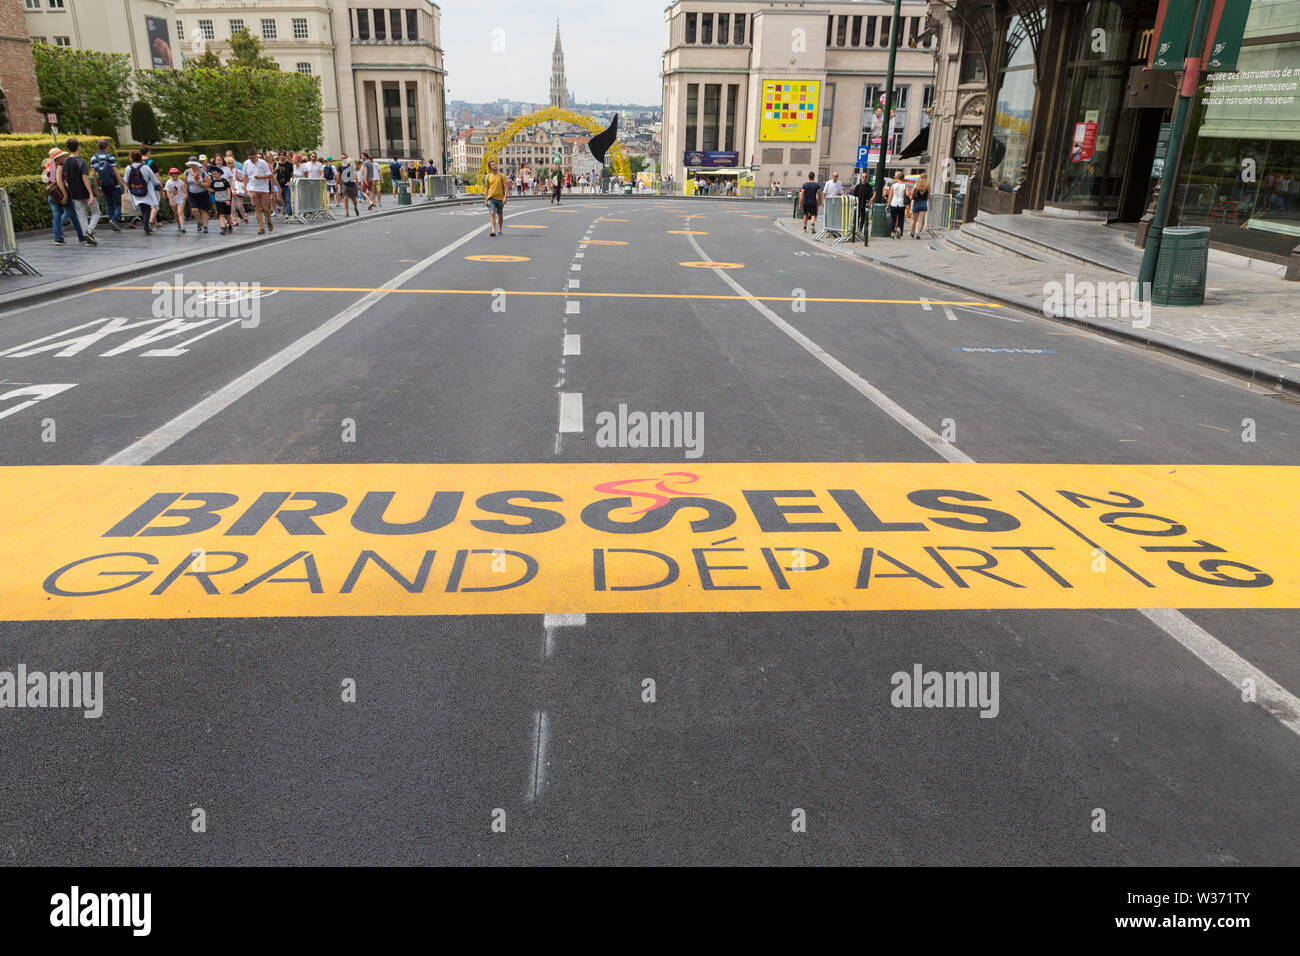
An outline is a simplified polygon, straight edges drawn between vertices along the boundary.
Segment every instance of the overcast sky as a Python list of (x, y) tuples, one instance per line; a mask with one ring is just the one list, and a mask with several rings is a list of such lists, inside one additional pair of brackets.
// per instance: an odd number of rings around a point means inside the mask
[[(664, 32), (663, 14), (668, 0), (543, 0), (509, 0), (505, 2), (473, 2), (469, 0), (437, 0), (441, 10), (442, 38), (448, 75), (449, 100), (485, 102), (503, 98), (542, 103), (548, 102), (556, 18), (560, 18), (568, 84), (580, 102), (620, 102), (652, 105), (661, 102), (661, 70)], [(493, 34), (503, 30), (504, 53), (493, 53)]]

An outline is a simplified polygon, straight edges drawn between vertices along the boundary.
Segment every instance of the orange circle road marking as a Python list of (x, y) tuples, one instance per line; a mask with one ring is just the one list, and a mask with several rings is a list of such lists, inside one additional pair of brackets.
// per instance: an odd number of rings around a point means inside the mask
[(506, 255), (473, 255), (465, 257), (468, 261), (490, 262), (494, 263), (521, 262), (532, 261), (529, 257), (514, 256)]
[(685, 261), (678, 264), (684, 267), (693, 268), (720, 269), (724, 270), (741, 269), (745, 268), (744, 264), (724, 262), (703, 261)]

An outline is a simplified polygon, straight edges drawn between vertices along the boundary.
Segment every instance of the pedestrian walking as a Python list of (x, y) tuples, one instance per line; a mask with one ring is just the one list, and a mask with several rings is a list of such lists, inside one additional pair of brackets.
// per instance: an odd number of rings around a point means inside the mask
[[(140, 151), (143, 165), (151, 170), (155, 178), (161, 183), (162, 179), (155, 161), (151, 157), (151, 148), (148, 146), (141, 146)], [(156, 229), (158, 226), (159, 210), (156, 205), (152, 211), (152, 227)], [(134, 228), (134, 221), (130, 226)]]
[(169, 170), (168, 179), (163, 186), (170, 206), (176, 218), (179, 233), (185, 233), (186, 205), (186, 183), (181, 177), (179, 169), (174, 167)]
[(295, 167), (288, 153), (281, 150), (275, 169), (275, 183), (278, 190), (278, 203), (283, 215), (287, 219), (293, 215), (293, 210), (291, 190), (291, 182), (295, 175)]
[(261, 235), (273, 230), (272, 218), (272, 185), (276, 180), (276, 175), (272, 170), (270, 164), (263, 159), (260, 151), (255, 148), (250, 152), (243, 170), (246, 178), (248, 191), (259, 227), (257, 234)]
[(247, 181), (241, 165), (235, 160), (233, 153), (228, 151), (224, 163), (225, 171), (224, 175), (231, 185), (233, 193), (231, 201), (233, 214), (238, 218), (241, 225), (246, 225), (248, 220), (245, 210), (245, 206), (247, 199)]
[(187, 206), (195, 222), (196, 235), (208, 233), (207, 224), (211, 211), (210, 178), (205, 171), (204, 165), (198, 158), (192, 156), (187, 162), (185, 177), (187, 189)]
[(104, 138), (98, 141), (96, 153), (91, 157), (90, 164), (96, 174), (97, 182), (110, 227), (115, 232), (121, 232), (120, 227), (124, 186), (115, 155), (109, 151), (111, 140)]
[(899, 170), (889, 188), (889, 212), (891, 220), (891, 238), (902, 239), (907, 199), (907, 187), (903, 172)]
[(72, 223), (81, 244), (95, 245), (97, 241), (85, 234), (68, 193), (64, 172), (64, 165), (69, 154), (57, 147), (50, 150), (42, 171), (47, 200), (52, 214), (54, 243), (58, 245), (66, 244), (63, 234), (63, 224), (68, 221)]
[(161, 184), (152, 169), (145, 164), (141, 150), (133, 150), (130, 156), (131, 161), (125, 176), (126, 187), (139, 211), (145, 235), (150, 237), (154, 232), (154, 215), (159, 202), (159, 191)]
[(358, 180), (362, 173), (362, 161), (358, 159), (351, 163), (345, 162), (340, 166), (339, 177), (345, 218), (348, 217), (348, 202), (352, 204), (353, 211), (358, 218), (360, 217), (357, 199), (358, 187)]
[(225, 178), (223, 165), (213, 168), (210, 174), (213, 205), (219, 221), (219, 231), (221, 235), (231, 235), (234, 227), (232, 209), (233, 188), (230, 182)]
[(90, 176), (90, 168), (85, 159), (80, 156), (80, 143), (77, 138), (71, 137), (66, 140), (67, 154), (62, 167), (65, 187), (74, 209), (81, 221), (81, 232), (93, 240), (95, 231), (100, 217), (99, 207), (95, 200), (93, 185)]
[(361, 194), (367, 201), (369, 210), (375, 208), (371, 194), (373, 169), (369, 154), (363, 152), (359, 174), (358, 188)]
[(927, 173), (922, 173), (912, 190), (911, 197), (912, 222), (911, 231), (913, 238), (922, 240), (923, 236), (928, 209), (928, 200), (930, 196), (930, 182)]
[(850, 189), (850, 193), (857, 201), (857, 227), (866, 236), (867, 222), (872, 201), (873, 191), (869, 181), (867, 173), (864, 171), (859, 174), (859, 181)]
[(561, 194), (563, 179), (561, 173), (557, 170), (554, 174), (552, 184), (552, 189), (551, 204), (558, 205), (561, 203)]
[(401, 164), (398, 160), (394, 159), (389, 163), (390, 181), (390, 185), (394, 199), (396, 199), (398, 189), (398, 185), (402, 180), (402, 174), (403, 170)]
[(506, 179), (498, 170), (497, 160), (491, 160), (489, 164), (489, 171), (484, 182), (485, 206), (489, 209), (490, 217), (490, 237), (495, 237), (504, 231), (504, 210), (507, 199), (506, 194)]
[(826, 183), (823, 191), (825, 199), (838, 198), (844, 196), (844, 189), (843, 185), (839, 180), (839, 175), (836, 171), (832, 175), (830, 180)]
[(813, 223), (815, 229), (822, 193), (821, 187), (816, 180), (816, 171), (809, 171), (808, 180), (801, 186), (803, 219), (803, 231), (807, 233), (809, 221)]

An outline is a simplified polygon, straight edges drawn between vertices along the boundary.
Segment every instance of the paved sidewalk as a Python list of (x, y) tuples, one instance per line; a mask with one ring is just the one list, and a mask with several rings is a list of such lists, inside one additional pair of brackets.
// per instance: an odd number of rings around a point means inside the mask
[[(258, 236), (256, 221), (250, 216), (249, 225), (237, 225), (232, 236), (222, 236), (214, 219), (207, 234), (199, 234), (191, 222), (183, 235), (173, 223), (165, 223), (149, 238), (140, 227), (114, 233), (104, 220), (96, 229), (97, 247), (79, 244), (74, 230), (65, 226), (66, 246), (55, 245), (51, 230), (20, 233), (17, 238), (19, 255), (42, 274), (34, 276), (16, 274), (0, 277), (0, 310), (27, 304), (40, 299), (93, 286), (239, 249), (357, 222), (357, 217), (343, 218), (342, 208), (329, 208), (335, 219), (307, 224), (285, 223), (282, 216), (275, 216), (272, 232)], [(466, 199), (444, 200), (427, 203), (417, 196), (410, 206), (399, 206), (388, 198), (380, 209), (362, 212), (361, 220), (429, 207), (463, 204)]]
[[(872, 238), (870, 246), (822, 241), (821, 245), (989, 298), (1041, 312), (1047, 299), (1049, 283), (1112, 282), (1136, 280), (1142, 252), (1132, 245), (1133, 231), (1092, 223), (1027, 216), (980, 216), (974, 225), (927, 240)], [(1074, 320), (1081, 324), (1212, 364), (1300, 391), (1300, 286), (1275, 276), (1212, 261), (1209, 265), (1206, 302), (1200, 307), (1152, 306), (1150, 328), (1135, 328), (1131, 317)], [(797, 224), (783, 219), (779, 224), (792, 235), (803, 236)]]

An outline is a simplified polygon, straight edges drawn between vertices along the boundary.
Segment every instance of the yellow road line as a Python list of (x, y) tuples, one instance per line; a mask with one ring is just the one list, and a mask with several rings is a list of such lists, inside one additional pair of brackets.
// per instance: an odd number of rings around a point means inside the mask
[[(504, 293), (518, 296), (611, 298), (748, 301), (749, 297), (736, 295), (677, 293), (595, 292), (575, 290), (567, 291), (544, 291), (518, 290)], [(262, 292), (278, 292), (368, 293), (380, 291), (396, 294), (491, 296), (503, 294), (498, 290), (448, 289), (400, 289), (382, 290), (366, 287), (314, 287), (260, 286)], [(798, 301), (828, 303), (921, 305), (920, 299), (896, 299), (815, 297), (753, 296), (754, 301), (771, 302), (787, 302)], [(181, 287), (160, 284), (156, 286), (119, 285), (93, 288), (90, 292), (126, 291), (167, 292)], [(999, 303), (975, 301), (946, 301), (925, 299), (931, 305), (967, 307), (1003, 308)]]

